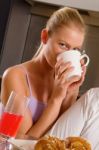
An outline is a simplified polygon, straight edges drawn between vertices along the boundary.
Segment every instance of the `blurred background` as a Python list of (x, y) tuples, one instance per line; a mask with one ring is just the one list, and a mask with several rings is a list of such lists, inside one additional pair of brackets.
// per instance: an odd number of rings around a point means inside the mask
[(0, 0), (0, 77), (2, 77), (2, 75), (5, 69), (16, 64), (23, 62), (32, 58), (34, 54), (40, 43), (40, 34), (41, 30), (45, 27), (46, 22), (49, 17), (53, 12), (54, 11), (63, 6), (68, 6), (72, 7), (77, 8), (80, 13), (85, 21), (87, 29), (86, 37), (82, 48), (85, 49), (90, 58), (90, 63), (87, 70), (86, 79), (80, 91), (81, 94), (90, 88), (99, 86), (99, 4), (98, 0), (93, 0), (95, 1), (90, 2), (90, 0), (76, 0), (74, 3), (74, 0), (54, 0), (54, 2), (51, 0)]

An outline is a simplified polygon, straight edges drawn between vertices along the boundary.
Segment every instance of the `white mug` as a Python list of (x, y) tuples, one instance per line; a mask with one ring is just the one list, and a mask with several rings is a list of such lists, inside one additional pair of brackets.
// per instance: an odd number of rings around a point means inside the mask
[(68, 75), (69, 78), (73, 76), (80, 76), (80, 78), (82, 73), (82, 69), (81, 65), (80, 60), (85, 58), (86, 60), (85, 65), (86, 67), (89, 63), (89, 56), (86, 54), (81, 55), (80, 51), (76, 50), (68, 50), (70, 51), (66, 51), (58, 55), (57, 60), (57, 61), (61, 59), (64, 61), (62, 62), (69, 62), (67, 61), (71, 62), (71, 63), (74, 68), (72, 72)]

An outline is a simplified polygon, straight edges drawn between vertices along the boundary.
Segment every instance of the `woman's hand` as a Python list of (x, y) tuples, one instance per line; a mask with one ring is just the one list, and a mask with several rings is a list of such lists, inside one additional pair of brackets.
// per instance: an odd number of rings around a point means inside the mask
[(74, 83), (79, 80), (79, 77), (75, 76), (77, 77), (72, 77), (72, 79), (69, 79), (68, 77), (69, 73), (73, 71), (74, 67), (72, 67), (70, 62), (67, 62), (65, 63), (61, 60), (57, 62), (55, 66), (55, 76), (53, 90), (51, 97), (51, 99), (55, 101), (56, 99), (57, 103), (60, 102), (60, 105), (66, 96), (69, 86), (73, 84)]
[(80, 80), (77, 81), (72, 83), (73, 84), (70, 84), (67, 90), (67, 94), (62, 104), (61, 109), (61, 113), (62, 113), (66, 110), (76, 101), (79, 94), (79, 89), (80, 87), (83, 83), (85, 78), (86, 70), (86, 66), (84, 66), (84, 62), (82, 60), (81, 66), (82, 64), (82, 70), (83, 70)]
[(82, 66), (82, 70), (83, 70), (80, 80), (78, 80), (78, 81), (71, 84), (68, 88), (68, 92), (74, 91), (79, 88), (80, 88), (80, 87), (83, 83), (85, 79), (86, 70), (86, 66)]

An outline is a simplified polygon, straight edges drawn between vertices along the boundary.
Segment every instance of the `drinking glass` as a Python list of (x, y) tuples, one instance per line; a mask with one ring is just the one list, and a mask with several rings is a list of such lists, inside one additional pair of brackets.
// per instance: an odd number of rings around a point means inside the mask
[(28, 103), (28, 98), (22, 95), (17, 93), (14, 91), (12, 91), (8, 99), (6, 106), (5, 105), (4, 110), (1, 117), (0, 122), (0, 137), (5, 140), (7, 141), (7, 139), (11, 138), (15, 138), (17, 134), (18, 130), (20, 126), (26, 110)]

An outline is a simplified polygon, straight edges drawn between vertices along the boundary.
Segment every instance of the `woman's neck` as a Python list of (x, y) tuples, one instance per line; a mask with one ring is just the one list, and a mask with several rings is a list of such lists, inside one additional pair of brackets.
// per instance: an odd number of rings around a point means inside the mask
[(52, 76), (54, 72), (53, 68), (49, 65), (46, 59), (43, 55), (41, 55), (37, 56), (37, 57), (32, 59), (33, 65), (33, 67), (37, 73), (41, 76), (45, 77), (50, 76)]

